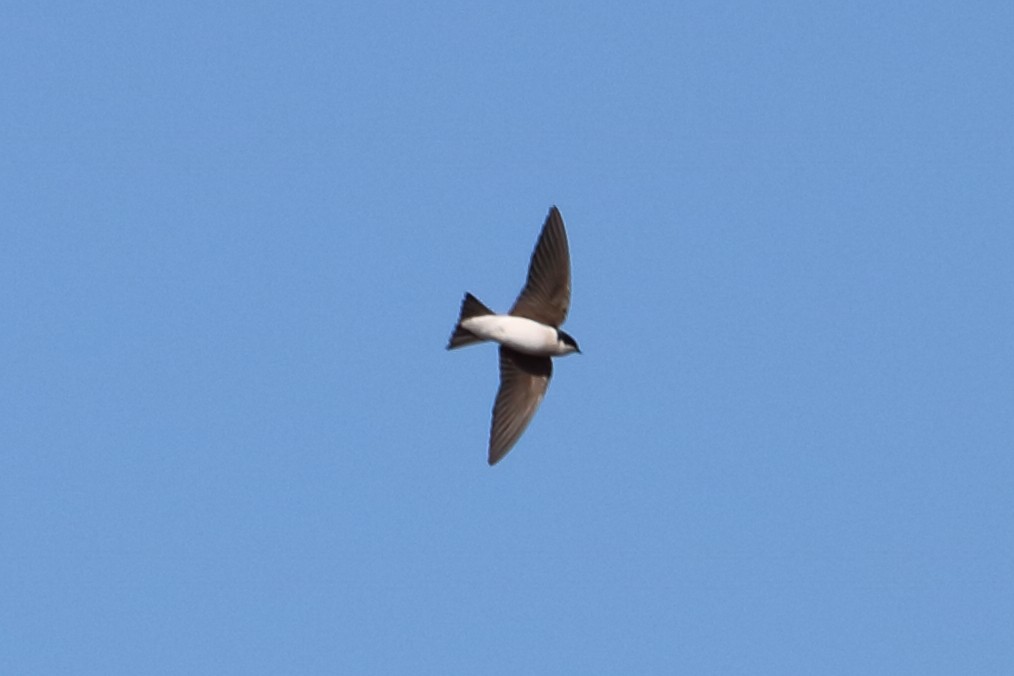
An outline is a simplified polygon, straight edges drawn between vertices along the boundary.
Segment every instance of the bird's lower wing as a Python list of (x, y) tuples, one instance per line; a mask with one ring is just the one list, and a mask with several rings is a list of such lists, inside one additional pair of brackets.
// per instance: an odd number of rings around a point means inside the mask
[(488, 463), (494, 465), (507, 454), (519, 439), (534, 415), (546, 392), (552, 372), (552, 363), (550, 357), (534, 357), (500, 346), (500, 365), (501, 383), (494, 405), (490, 437)]

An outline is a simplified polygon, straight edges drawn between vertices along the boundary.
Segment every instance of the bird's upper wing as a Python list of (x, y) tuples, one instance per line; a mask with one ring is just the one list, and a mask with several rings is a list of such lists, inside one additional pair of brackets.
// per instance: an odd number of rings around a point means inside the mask
[(563, 220), (557, 208), (553, 206), (550, 210), (531, 258), (526, 284), (510, 311), (511, 315), (525, 317), (555, 327), (562, 325), (568, 313), (571, 291), (570, 260), (568, 242)]
[(490, 437), (488, 463), (493, 466), (509, 452), (526, 428), (539, 406), (546, 392), (552, 372), (552, 363), (550, 357), (534, 357), (500, 346), (500, 362), (501, 384), (494, 404)]

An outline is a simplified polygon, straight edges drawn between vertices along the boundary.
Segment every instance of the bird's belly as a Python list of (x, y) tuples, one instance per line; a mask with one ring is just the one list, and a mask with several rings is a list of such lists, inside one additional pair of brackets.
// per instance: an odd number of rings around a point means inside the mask
[(554, 328), (526, 318), (507, 315), (485, 315), (466, 319), (461, 323), (462, 327), (484, 340), (491, 340), (526, 354), (541, 356), (553, 354), (557, 345), (557, 334)]

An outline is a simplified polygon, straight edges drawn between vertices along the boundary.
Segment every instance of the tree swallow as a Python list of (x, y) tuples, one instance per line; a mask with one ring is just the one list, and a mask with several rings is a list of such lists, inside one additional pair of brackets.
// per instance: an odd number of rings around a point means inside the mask
[(534, 415), (546, 392), (552, 372), (552, 357), (581, 352), (575, 340), (560, 328), (568, 313), (571, 289), (569, 250), (563, 219), (554, 205), (550, 210), (531, 258), (526, 284), (507, 315), (496, 314), (468, 292), (461, 305), (459, 320), (449, 340), (447, 350), (487, 341), (499, 342), (500, 384), (493, 409), (487, 462), (493, 466), (506, 455), (519, 439)]

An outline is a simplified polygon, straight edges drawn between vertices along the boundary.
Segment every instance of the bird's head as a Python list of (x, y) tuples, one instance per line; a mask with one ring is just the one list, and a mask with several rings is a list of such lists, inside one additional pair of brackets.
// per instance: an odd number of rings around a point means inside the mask
[(564, 331), (557, 329), (558, 339), (558, 347), (561, 355), (567, 354), (575, 352), (579, 354), (582, 353), (575, 339)]

